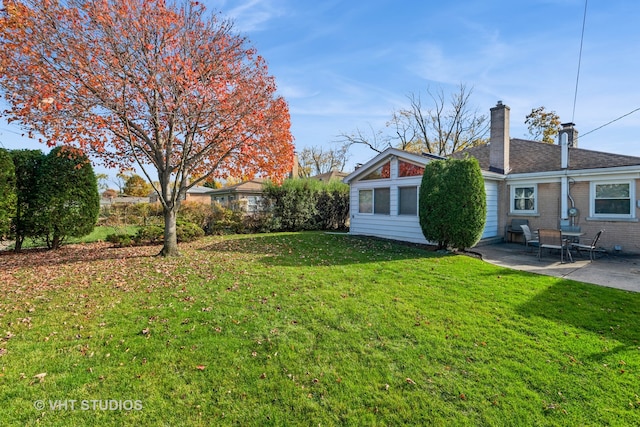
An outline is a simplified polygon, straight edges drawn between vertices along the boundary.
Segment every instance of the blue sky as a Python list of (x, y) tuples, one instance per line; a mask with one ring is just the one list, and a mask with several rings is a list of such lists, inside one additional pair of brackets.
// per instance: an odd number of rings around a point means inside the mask
[[(247, 37), (265, 59), (281, 93), (289, 103), (293, 133), (298, 150), (308, 146), (331, 146), (341, 134), (356, 131), (383, 130), (393, 111), (407, 107), (409, 93), (422, 94), (424, 102), (427, 89), (454, 93), (461, 83), (473, 88), (472, 105), (486, 115), (499, 99), (511, 108), (511, 137), (528, 137), (524, 119), (532, 108), (543, 106), (558, 113), (564, 123), (572, 120), (574, 98), (585, 0), (450, 0), (445, 2), (382, 0), (205, 0), (208, 9), (215, 9), (234, 21), (236, 30)], [(640, 3), (626, 0), (592, 1), (588, 4), (579, 82), (574, 121), (579, 132), (583, 134), (640, 107)], [(578, 144), (582, 148), (640, 156), (640, 111), (581, 138)], [(25, 145), (18, 128), (0, 122), (0, 141), (7, 148), (17, 148)], [(375, 153), (362, 149), (353, 151), (349, 166), (369, 160)]]

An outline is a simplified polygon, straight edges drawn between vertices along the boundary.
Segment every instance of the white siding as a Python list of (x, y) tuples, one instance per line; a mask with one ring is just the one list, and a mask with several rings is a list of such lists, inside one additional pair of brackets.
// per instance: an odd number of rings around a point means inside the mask
[(482, 239), (498, 236), (498, 186), (497, 182), (485, 180), (485, 186), (487, 209), (486, 225), (482, 237)]
[[(351, 183), (350, 202), (351, 210), (350, 233), (356, 235), (364, 235), (424, 244), (428, 243), (423, 235), (419, 222), (418, 216), (398, 215), (398, 187), (419, 186), (422, 180), (421, 176), (415, 177), (393, 178), (396, 174), (396, 162), (392, 160), (391, 179), (386, 179), (367, 181), (356, 181)], [(381, 187), (390, 188), (390, 215), (362, 214), (358, 213), (358, 197), (360, 189), (371, 189)]]

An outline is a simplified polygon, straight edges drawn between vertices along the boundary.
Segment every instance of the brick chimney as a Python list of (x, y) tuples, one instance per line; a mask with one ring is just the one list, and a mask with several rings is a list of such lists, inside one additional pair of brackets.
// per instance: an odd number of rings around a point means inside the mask
[(509, 130), (510, 122), (510, 108), (502, 103), (502, 101), (498, 101), (496, 106), (490, 109), (491, 118), (490, 129), (490, 161), (489, 170), (500, 173), (508, 174), (510, 170), (509, 162), (510, 144)]
[(575, 123), (564, 123), (560, 125), (562, 126), (559, 132), (558, 137), (559, 141), (562, 141), (562, 136), (567, 133), (567, 140), (569, 148), (578, 148), (578, 132), (575, 128)]

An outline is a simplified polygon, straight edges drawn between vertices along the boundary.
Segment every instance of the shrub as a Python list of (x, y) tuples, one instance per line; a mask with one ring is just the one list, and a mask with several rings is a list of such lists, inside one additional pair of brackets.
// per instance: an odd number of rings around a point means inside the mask
[(460, 249), (473, 246), (480, 240), (486, 221), (486, 197), (481, 170), (477, 160), (473, 158), (467, 159), (452, 159), (433, 161), (426, 165), (419, 194), (419, 220), (424, 235), (427, 240), (438, 243), (438, 247), (442, 249), (449, 247)]
[(177, 224), (177, 242), (190, 242), (202, 238), (205, 234), (202, 228), (195, 223), (178, 221)]
[(129, 246), (133, 244), (133, 238), (128, 234), (118, 233), (114, 233), (106, 236), (105, 240), (108, 242), (113, 244), (119, 247), (124, 247)]
[(155, 244), (163, 242), (164, 238), (164, 228), (160, 226), (154, 225), (147, 225), (149, 226), (144, 226), (139, 229), (138, 230), (134, 238), (137, 244), (146, 243)]
[(277, 185), (267, 182), (264, 186), (264, 196), (266, 200), (266, 209), (270, 215), (265, 216), (262, 225), (270, 231), (288, 231), (311, 230), (345, 229), (348, 218), (349, 194), (348, 185), (337, 181), (327, 183), (311, 179), (294, 179), (284, 181), (282, 185)]

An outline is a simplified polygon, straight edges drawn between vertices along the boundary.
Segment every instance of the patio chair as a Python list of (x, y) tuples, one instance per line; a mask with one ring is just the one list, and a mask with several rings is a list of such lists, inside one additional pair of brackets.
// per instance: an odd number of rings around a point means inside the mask
[(528, 225), (521, 225), (523, 232), (525, 240), (525, 246), (528, 247), (535, 247), (539, 246), (539, 240), (533, 236), (531, 231)]
[(519, 235), (523, 235), (523, 232), (521, 226), (529, 224), (528, 219), (515, 219), (515, 218), (511, 220), (511, 224), (507, 226), (505, 232), (507, 238), (507, 242), (513, 242), (515, 236)]
[(538, 229), (538, 236), (539, 241), (538, 252), (538, 258), (540, 261), (542, 249), (556, 249), (560, 251), (561, 259), (561, 263), (564, 263), (564, 255), (566, 251), (568, 257), (571, 262), (573, 261), (569, 248), (568, 242), (562, 238), (562, 234), (561, 230), (545, 229)]
[(581, 250), (585, 250), (589, 251), (590, 261), (591, 263), (594, 259), (594, 253), (597, 249), (597, 244), (604, 230), (599, 230), (596, 234), (594, 238), (590, 244), (571, 243), (571, 247), (576, 249), (579, 254)]

